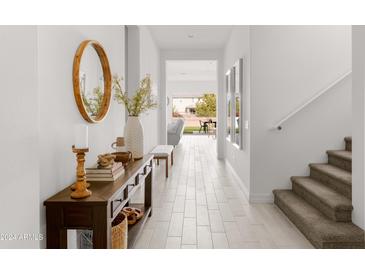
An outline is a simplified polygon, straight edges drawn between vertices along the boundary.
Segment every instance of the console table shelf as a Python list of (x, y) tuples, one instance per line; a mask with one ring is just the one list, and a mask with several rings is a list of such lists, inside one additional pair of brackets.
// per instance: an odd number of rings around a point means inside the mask
[[(140, 160), (133, 162), (125, 168), (125, 173), (119, 179), (112, 183), (102, 182), (92, 182), (90, 188), (92, 195), (84, 199), (76, 200), (70, 197), (71, 190), (69, 186), (45, 201), (46, 213), (47, 235), (46, 233), (47, 248), (67, 248), (67, 229), (89, 229), (93, 230), (93, 248), (111, 248), (111, 223), (125, 205), (141, 208), (144, 212), (143, 218), (133, 226), (129, 226), (128, 233), (128, 248), (132, 248), (148, 217), (152, 216), (152, 197), (153, 165), (152, 163), (153, 155), (147, 155)], [(136, 192), (144, 184), (144, 204), (132, 204), (131, 199)]]
[(130, 204), (129, 206), (141, 209), (144, 213), (144, 215), (136, 224), (128, 226), (128, 248), (133, 248), (139, 235), (143, 228), (151, 211), (152, 208), (151, 207), (145, 208), (143, 204)]

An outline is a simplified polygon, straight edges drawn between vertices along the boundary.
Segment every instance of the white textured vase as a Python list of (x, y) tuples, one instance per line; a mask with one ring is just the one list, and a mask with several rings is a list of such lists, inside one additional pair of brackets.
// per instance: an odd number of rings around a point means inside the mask
[(127, 120), (127, 122), (125, 126), (124, 131), (125, 142), (127, 150), (131, 152), (134, 159), (140, 159), (144, 156), (143, 149), (143, 145), (144, 147), (143, 140), (143, 128), (138, 116), (129, 116)]

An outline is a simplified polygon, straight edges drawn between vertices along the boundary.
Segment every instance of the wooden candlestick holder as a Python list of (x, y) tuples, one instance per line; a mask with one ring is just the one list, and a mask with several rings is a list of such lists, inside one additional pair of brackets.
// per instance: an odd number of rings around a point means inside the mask
[(79, 149), (72, 146), (72, 151), (76, 154), (77, 162), (77, 166), (76, 171), (77, 179), (74, 185), (74, 189), (72, 193), (71, 194), (71, 198), (78, 199), (89, 197), (92, 193), (91, 191), (87, 189), (87, 184), (86, 180), (84, 164), (85, 162), (85, 153), (89, 151), (89, 150), (90, 149), (86, 148)]

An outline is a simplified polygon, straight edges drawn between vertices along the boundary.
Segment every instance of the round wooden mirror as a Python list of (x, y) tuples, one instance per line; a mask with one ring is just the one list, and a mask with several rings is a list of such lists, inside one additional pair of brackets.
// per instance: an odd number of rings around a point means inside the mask
[(74, 57), (73, 70), (73, 86), (76, 103), (83, 118), (90, 123), (96, 123), (102, 121), (105, 117), (110, 107), (111, 95), (111, 83), (112, 79), (110, 69), (109, 62), (105, 51), (99, 42), (92, 40), (84, 40), (79, 46)]

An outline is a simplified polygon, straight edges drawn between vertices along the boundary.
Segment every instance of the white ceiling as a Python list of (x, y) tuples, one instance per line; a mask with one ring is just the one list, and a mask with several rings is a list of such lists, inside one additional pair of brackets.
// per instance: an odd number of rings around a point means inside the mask
[(167, 93), (172, 97), (201, 97), (204, 93), (209, 92), (215, 93), (217, 89), (217, 61), (213, 60), (168, 60), (166, 63), (166, 77), (167, 81), (166, 83)]
[(166, 62), (166, 77), (167, 81), (216, 81), (217, 77), (217, 61), (213, 60), (170, 60)]
[(162, 49), (219, 49), (223, 48), (230, 35), (233, 26), (148, 26), (154, 39), (158, 46)]

